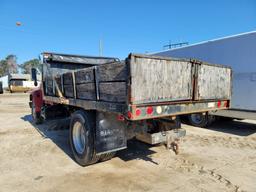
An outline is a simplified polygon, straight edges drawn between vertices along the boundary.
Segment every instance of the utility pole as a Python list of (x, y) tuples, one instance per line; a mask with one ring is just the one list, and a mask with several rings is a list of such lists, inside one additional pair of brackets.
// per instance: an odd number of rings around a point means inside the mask
[(103, 56), (103, 43), (101, 39), (99, 41), (99, 56)]

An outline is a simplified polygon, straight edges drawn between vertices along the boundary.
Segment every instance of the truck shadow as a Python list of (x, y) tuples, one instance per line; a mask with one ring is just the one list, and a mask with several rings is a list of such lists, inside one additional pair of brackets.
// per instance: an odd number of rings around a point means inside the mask
[(39, 124), (39, 125), (33, 123), (31, 115), (26, 115), (22, 117), (21, 118), (21, 119), (30, 123), (41, 136), (45, 139), (49, 139), (54, 143), (64, 152), (70, 157), (73, 159), (72, 154), (72, 152), (69, 145), (69, 134), (68, 129), (69, 123), (69, 119), (61, 119), (45, 121), (43, 124)]
[(134, 139), (127, 141), (127, 148), (124, 150), (118, 151), (116, 157), (118, 157), (122, 160), (124, 161), (128, 161), (136, 159), (140, 159), (145, 161), (153, 163), (158, 165), (158, 163), (154, 161), (153, 160), (150, 156), (156, 152), (150, 149), (153, 146), (148, 144), (147, 144)]
[[(21, 119), (30, 123), (41, 136), (45, 139), (49, 139), (73, 160), (75, 161), (72, 154), (69, 143), (69, 129), (68, 131), (69, 123), (69, 118), (63, 119), (49, 120), (44, 122), (43, 124), (39, 124), (39, 125), (33, 123), (31, 115), (26, 115), (22, 117), (21, 118)], [(150, 156), (151, 155), (156, 152), (149, 148), (153, 146), (138, 141), (136, 140), (132, 140), (127, 143), (128, 148), (117, 152), (116, 157), (117, 157), (124, 161), (128, 161), (136, 159), (140, 159), (156, 164), (158, 163), (154, 162)]]
[(215, 122), (215, 123), (208, 127), (208, 129), (220, 132), (227, 133), (240, 136), (248, 136), (252, 134), (256, 133), (256, 123), (251, 123), (243, 121), (231, 120), (227, 121), (223, 120), (222, 120)]

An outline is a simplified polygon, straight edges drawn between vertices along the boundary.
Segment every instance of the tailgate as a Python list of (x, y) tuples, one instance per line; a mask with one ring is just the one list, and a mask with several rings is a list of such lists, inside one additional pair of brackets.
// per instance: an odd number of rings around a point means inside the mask
[(155, 57), (142, 55), (138, 55), (130, 54), (130, 67), (131, 83), (130, 87), (131, 103), (136, 104), (158, 102), (170, 101), (191, 100), (192, 98), (192, 64), (187, 60), (176, 59)]
[(230, 99), (231, 95), (231, 68), (223, 66), (215, 65), (210, 65), (206, 63), (203, 63), (198, 65), (197, 74), (198, 75), (197, 82), (197, 86), (195, 92), (195, 98), (196, 100), (225, 99)]

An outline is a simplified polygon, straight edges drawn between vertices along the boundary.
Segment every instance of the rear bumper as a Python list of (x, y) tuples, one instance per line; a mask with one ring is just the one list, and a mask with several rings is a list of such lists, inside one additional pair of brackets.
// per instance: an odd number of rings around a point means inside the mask
[(127, 119), (132, 120), (139, 120), (156, 118), (163, 117), (181, 115), (185, 114), (196, 113), (212, 111), (224, 109), (228, 109), (229, 107), (229, 100), (224, 100), (220, 101), (199, 102), (168, 104), (151, 105), (151, 106), (147, 105), (143, 106), (129, 105), (129, 109), (126, 115)]
[(136, 135), (136, 139), (149, 144), (157, 144), (167, 142), (167, 135), (171, 135), (173, 139), (178, 139), (185, 136), (186, 134), (186, 130), (184, 129), (178, 128), (180, 129), (174, 129), (169, 131), (163, 132), (154, 133), (152, 134), (148, 133), (138, 134)]

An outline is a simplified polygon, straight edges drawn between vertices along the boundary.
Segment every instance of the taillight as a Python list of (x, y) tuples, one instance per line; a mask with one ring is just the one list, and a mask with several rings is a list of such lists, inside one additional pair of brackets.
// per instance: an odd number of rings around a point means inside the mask
[(128, 111), (127, 116), (130, 120), (131, 119), (133, 118), (132, 112), (131, 114), (131, 111)]
[(219, 109), (221, 106), (221, 101), (218, 101), (217, 106)]
[(117, 116), (117, 120), (120, 121), (124, 121), (125, 120), (124, 115), (120, 114), (118, 115)]
[(147, 106), (146, 112), (148, 115), (152, 115), (153, 113), (153, 107), (149, 106), (148, 108)]
[(136, 116), (140, 116), (141, 114), (141, 109), (137, 108), (135, 112)]

